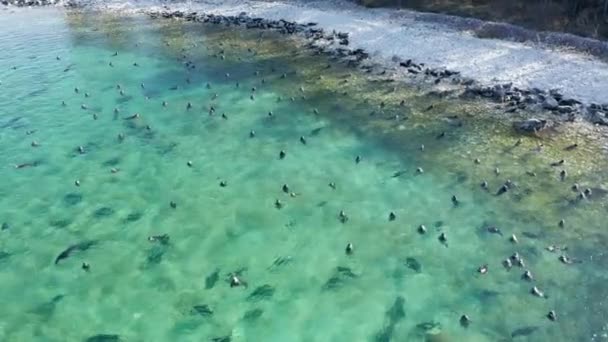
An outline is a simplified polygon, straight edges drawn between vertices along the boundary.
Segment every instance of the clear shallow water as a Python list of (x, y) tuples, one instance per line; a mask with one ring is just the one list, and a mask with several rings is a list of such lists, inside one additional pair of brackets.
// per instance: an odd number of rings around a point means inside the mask
[[(258, 40), (260, 33), (96, 13), (84, 14), (39, 9), (2, 14), (1, 69), (0, 156), (6, 165), (0, 171), (0, 220), (9, 226), (1, 232), (0, 337), (8, 341), (78, 341), (100, 333), (117, 334), (127, 341), (199, 341), (229, 335), (233, 341), (434, 341), (589, 340), (602, 334), (606, 324), (605, 249), (602, 158), (589, 158), (596, 151), (581, 140), (579, 150), (564, 152), (568, 142), (558, 136), (545, 138), (545, 153), (534, 152), (539, 140), (525, 139), (515, 148), (516, 138), (485, 106), (419, 96), (423, 90), (375, 81), (328, 61), (300, 53), (294, 43), (277, 41), (270, 33)], [(523, 267), (505, 271), (500, 262), (517, 250), (537, 279), (531, 283), (520, 279)], [(568, 255), (584, 263), (566, 266), (544, 248), (550, 244), (568, 245)], [(574, 181), (595, 189), (590, 201), (571, 203), (576, 194), (568, 189)], [(55, 258), (70, 245), (92, 239), (96, 244), (55, 264)], [(568, 180), (560, 182), (557, 169), (547, 165), (562, 158), (567, 159)], [(503, 196), (492, 195), (505, 179), (512, 179), (518, 187)], [(228, 275), (237, 271), (248, 286), (231, 288)], [(169, 245), (147, 241), (148, 235), (170, 234)], [(505, 236), (483, 233), (483, 225), (499, 225)], [(407, 98), (406, 107), (378, 105), (396, 98)], [(465, 312), (474, 322), (465, 330), (457, 321)], [(547, 300), (530, 295), (533, 284), (547, 293)], [(559, 314), (557, 323), (544, 317), (553, 308)], [(348, 241), (356, 246), (353, 256), (343, 252)], [(436, 239), (442, 231), (448, 236), (447, 248)], [(488, 263), (488, 275), (477, 274), (478, 266)], [(529, 335), (513, 336), (515, 330), (528, 327)], [(514, 246), (507, 239), (514, 232), (521, 242)], [(455, 193), (462, 204), (455, 208), (449, 198)], [(423, 236), (415, 231), (422, 223), (429, 231)], [(491, 194), (478, 187), (487, 178)], [(339, 211), (345, 210), (349, 221), (340, 223)], [(36, 167), (14, 168), (22, 163), (34, 163)], [(295, 198), (281, 191), (286, 183)], [(82, 261), (91, 264), (88, 272), (81, 269)], [(564, 229), (557, 226), (561, 217), (567, 220)], [(197, 67), (189, 70), (184, 61), (192, 61)], [(409, 119), (394, 121), (395, 112)], [(137, 112), (140, 118), (124, 120)], [(37, 25), (27, 24), (34, 15)]]

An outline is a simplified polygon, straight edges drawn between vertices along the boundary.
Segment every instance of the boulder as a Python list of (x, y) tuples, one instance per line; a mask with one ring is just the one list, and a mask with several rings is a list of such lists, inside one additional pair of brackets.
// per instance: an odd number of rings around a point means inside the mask
[(546, 96), (542, 103), (542, 106), (544, 109), (553, 110), (558, 108), (559, 104), (557, 100), (551, 96)]
[(595, 111), (591, 113), (589, 118), (592, 123), (602, 125), (608, 126), (608, 118), (606, 113), (599, 111)]

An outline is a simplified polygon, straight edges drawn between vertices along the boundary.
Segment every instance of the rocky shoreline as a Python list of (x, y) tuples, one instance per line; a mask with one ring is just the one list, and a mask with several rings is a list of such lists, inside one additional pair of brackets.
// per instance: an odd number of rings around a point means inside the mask
[(250, 17), (244, 12), (237, 16), (228, 16), (193, 12), (152, 10), (145, 13), (153, 18), (178, 19), (229, 26), (271, 30), (287, 35), (299, 35), (308, 41), (306, 46), (315, 53), (329, 55), (340, 59), (350, 66), (358, 68), (366, 72), (386, 76), (388, 71), (397, 71), (401, 68), (401, 74), (411, 78), (420, 78), (435, 85), (446, 84), (457, 89), (462, 98), (481, 98), (495, 102), (508, 113), (523, 111), (542, 114), (545, 118), (550, 114), (548, 119), (532, 119), (516, 123), (517, 130), (531, 133), (538, 132), (552, 126), (554, 122), (573, 121), (580, 117), (594, 124), (608, 126), (608, 104), (594, 104), (586, 105), (576, 99), (565, 97), (556, 90), (523, 89), (507, 84), (488, 86), (481, 85), (473, 79), (462, 77), (459, 72), (442, 68), (430, 68), (421, 63), (409, 59), (404, 61), (397, 57), (393, 58), (394, 66), (378, 66), (370, 62), (370, 55), (362, 49), (349, 49), (349, 34), (345, 32), (328, 32), (314, 22), (300, 23), (283, 20), (272, 20)]
[[(460, 72), (443, 68), (431, 68), (424, 63), (410, 59), (404, 60), (397, 56), (392, 57), (391, 64), (374, 62), (366, 50), (359, 48), (355, 49), (350, 47), (349, 32), (327, 31), (314, 22), (301, 23), (284, 20), (273, 20), (249, 16), (245, 11), (235, 16), (173, 10), (165, 6), (165, 10), (142, 10), (152, 18), (178, 19), (229, 26), (238, 26), (250, 29), (272, 30), (287, 35), (297, 35), (307, 40), (306, 47), (315, 53), (327, 55), (337, 58), (351, 67), (358, 68), (365, 72), (387, 77), (394, 81), (402, 77), (430, 84), (438, 89), (435, 93), (440, 95), (457, 93), (458, 96), (465, 98), (481, 98), (494, 102), (508, 114), (526, 111), (527, 116), (538, 114), (542, 119), (533, 118), (516, 124), (517, 129), (524, 132), (535, 133), (552, 126), (555, 122), (565, 122), (583, 119), (598, 125), (608, 126), (608, 103), (601, 104), (595, 103), (585, 104), (577, 99), (566, 97), (554, 88), (549, 90), (536, 88), (526, 89), (514, 86), (510, 83), (492, 85), (483, 85), (474, 79), (461, 76)], [(39, 6), (63, 4), (67, 7), (86, 7), (86, 3), (74, 1), (48, 0), (2, 0), (1, 4), (20, 6)]]
[(20, 7), (35, 6), (45, 6), (56, 5), (62, 3), (62, 1), (60, 0), (1, 0), (0, 3), (6, 6), (10, 6), (8, 5)]

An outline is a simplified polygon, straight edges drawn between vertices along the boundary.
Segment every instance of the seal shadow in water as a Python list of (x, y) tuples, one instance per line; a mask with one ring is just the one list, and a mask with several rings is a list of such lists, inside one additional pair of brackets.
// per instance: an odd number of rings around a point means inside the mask
[(113, 208), (109, 207), (101, 207), (94, 211), (93, 216), (97, 219), (106, 218), (112, 216), (115, 212), (115, 210)]
[(219, 279), (220, 270), (221, 269), (217, 268), (210, 274), (205, 278), (205, 289), (207, 289), (208, 290), (213, 288), (218, 281)]
[(82, 202), (83, 196), (82, 194), (78, 193), (68, 193), (63, 197), (63, 201), (66, 206), (74, 206)]
[(84, 342), (119, 342), (123, 341), (118, 334), (98, 334), (89, 337), (84, 340)]
[(385, 326), (375, 335), (374, 342), (390, 342), (392, 339), (395, 327), (398, 323), (404, 319), (406, 315), (404, 309), (405, 299), (399, 295), (395, 300), (393, 304), (385, 314)]
[(207, 318), (207, 317), (211, 317), (213, 315), (213, 311), (208, 305), (204, 304), (199, 304), (201, 305), (194, 305), (191, 310), (189, 314), (194, 315)]
[(49, 301), (39, 305), (32, 310), (32, 314), (33, 313), (40, 316), (45, 321), (49, 320), (52, 316), (55, 311), (57, 305), (61, 302), (65, 295), (58, 295), (54, 297)]
[(256, 308), (245, 312), (243, 319), (247, 321), (252, 321), (256, 320), (263, 315), (263, 310), (259, 308)]
[(522, 327), (514, 330), (511, 334), (511, 338), (524, 337), (530, 336), (532, 334), (538, 330), (540, 328), (537, 326), (525, 326), (527, 327)]
[(133, 212), (129, 214), (128, 214), (123, 221), (125, 223), (130, 223), (135, 222), (139, 220), (143, 217), (143, 214), (140, 212)]
[(155, 245), (147, 251), (147, 254), (146, 259), (144, 263), (143, 268), (146, 268), (151, 267), (155, 265), (160, 264), (163, 259), (165, 253), (167, 249), (167, 245), (159, 244), (160, 245)]
[(66, 227), (70, 225), (73, 221), (70, 219), (58, 219), (56, 220), (51, 220), (49, 223), (52, 227), (61, 229)]
[(345, 285), (349, 281), (358, 277), (356, 274), (354, 274), (350, 268), (342, 266), (338, 266), (335, 271), (333, 276), (323, 285), (322, 290), (335, 290)]
[(265, 284), (256, 288), (247, 298), (248, 301), (255, 301), (266, 300), (271, 299), (275, 292), (275, 288), (270, 285), (266, 284)]

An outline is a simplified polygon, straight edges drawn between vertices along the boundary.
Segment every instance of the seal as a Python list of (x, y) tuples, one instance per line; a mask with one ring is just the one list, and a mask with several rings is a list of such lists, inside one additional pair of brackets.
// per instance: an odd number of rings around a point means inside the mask
[(339, 214), (339, 219), (341, 223), (346, 223), (348, 221), (348, 217), (342, 209)]
[(236, 275), (232, 275), (230, 281), (230, 287), (237, 287), (242, 285), (241, 281)]
[(459, 321), (460, 325), (465, 328), (466, 328), (470, 325), (471, 321), (468, 315), (464, 314), (460, 317)]
[(394, 221), (396, 218), (396, 214), (394, 212), (390, 212), (389, 215), (389, 221)]
[(347, 255), (351, 255), (353, 253), (354, 249), (354, 248), (353, 244), (349, 242), (346, 246), (345, 251), (345, 252)]
[(447, 241), (447, 237), (445, 233), (443, 232), (439, 235), (438, 239), (440, 242), (441, 243), (446, 247), (448, 247)]
[(157, 235), (153, 235), (148, 237), (148, 241), (151, 242), (159, 242), (160, 244), (167, 245), (169, 242), (170, 237), (169, 235), (165, 233), (166, 234)]
[(534, 286), (531, 290), (530, 292), (535, 296), (543, 298), (547, 298), (546, 297), (543, 291), (541, 291), (538, 287)]
[(54, 262), (57, 265), (60, 261), (68, 258), (69, 256), (75, 252), (80, 251), (85, 251), (97, 244), (97, 241), (93, 240), (87, 240), (75, 244), (70, 246), (61, 252), (56, 258)]
[(419, 232), (417, 233), (424, 234), (427, 232), (427, 227), (426, 229), (425, 225), (421, 224), (421, 226), (420, 224), (417, 230)]
[(483, 189), (487, 190), (488, 188), (488, 182), (485, 180), (483, 180), (480, 185)]

